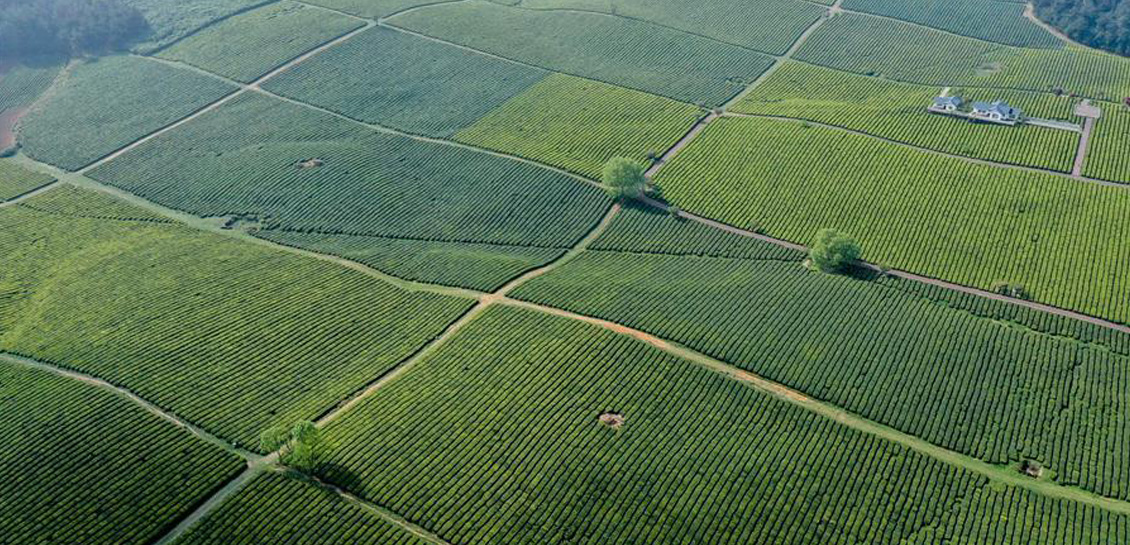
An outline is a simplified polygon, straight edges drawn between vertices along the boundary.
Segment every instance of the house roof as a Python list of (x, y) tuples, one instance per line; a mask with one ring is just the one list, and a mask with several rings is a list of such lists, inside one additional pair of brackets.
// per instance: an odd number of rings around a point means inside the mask
[(960, 97), (945, 97), (939, 96), (934, 99), (936, 105), (943, 106), (947, 105), (960, 106), (963, 102)]
[(1018, 115), (1021, 111), (1012, 107), (1006, 102), (1002, 100), (998, 100), (991, 103), (981, 102), (974, 102), (972, 106), (975, 111), (991, 112), (995, 112), (1005, 117)]

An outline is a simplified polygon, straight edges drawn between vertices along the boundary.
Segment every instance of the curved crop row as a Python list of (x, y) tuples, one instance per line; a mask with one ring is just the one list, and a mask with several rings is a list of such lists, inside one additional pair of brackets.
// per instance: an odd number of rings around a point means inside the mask
[(81, 543), (85, 545), (144, 545), (152, 540), (245, 466), (241, 459), (111, 393), (82, 382), (0, 361), (0, 435), (7, 438), (0, 451), (0, 542), (16, 544)]
[(866, 260), (892, 267), (987, 290), (1004, 283), (1019, 286), (1034, 300), (1121, 322), (1130, 321), (1130, 246), (1124, 244), (1130, 226), (1123, 220), (1130, 211), (1130, 192), (1043, 173), (993, 167), (904, 148), (866, 136), (791, 122), (762, 119), (723, 119), (714, 123), (656, 176), (668, 199), (688, 210), (749, 229), (760, 229), (775, 237), (806, 244), (821, 228), (836, 228), (859, 239)]
[(578, 322), (525, 310), (497, 307), (488, 311), (420, 365), (327, 427), (327, 434), (341, 445), (327, 477), (433, 531), (453, 545), (503, 543), (922, 543), (1115, 543), (1128, 529), (1125, 517), (1007, 487), (887, 441), (847, 428), (714, 372), (670, 356), (642, 342)]

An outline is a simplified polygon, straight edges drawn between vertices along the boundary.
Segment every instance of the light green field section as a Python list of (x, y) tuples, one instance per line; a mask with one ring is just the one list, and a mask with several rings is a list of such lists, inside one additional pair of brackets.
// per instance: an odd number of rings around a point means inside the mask
[[(794, 62), (790, 62), (777, 71), (731, 109), (735, 112), (809, 120), (842, 127), (917, 146), (948, 153), (1001, 162), (1071, 172), (1080, 134), (1076, 132), (1026, 125), (1008, 126), (986, 123), (975, 123), (964, 119), (927, 112), (927, 108), (941, 91), (938, 87), (912, 85)], [(1010, 104), (1032, 115), (1042, 112), (1060, 112), (1072, 102), (1069, 98), (1045, 94), (1028, 93)], [(963, 91), (967, 103), (976, 100), (988, 102), (1001, 98), (995, 90), (970, 88)]]
[(213, 23), (270, 2), (265, 0), (123, 0), (124, 4), (137, 8), (149, 23), (150, 33), (142, 41), (134, 46), (134, 50), (144, 54), (153, 53)]
[(1130, 59), (1073, 47), (1058, 50), (1013, 48), (955, 35), (897, 21), (855, 14), (842, 14), (832, 18), (812, 35), (794, 58), (807, 62), (864, 74), (876, 74), (897, 80), (934, 85), (1000, 87), (1043, 92), (1060, 90), (1085, 96), (1111, 99), (1130, 95)]
[(0, 159), (0, 202), (13, 199), (51, 183), (55, 180), (52, 176), (28, 170), (8, 160)]
[[(401, 290), (352, 269), (170, 224), (128, 219), (94, 219), (67, 215), (77, 194), (60, 200), (62, 207), (53, 207), (48, 193), (0, 212), (0, 281), (0, 349), (80, 370), (126, 387), (146, 399), (245, 447), (256, 448), (259, 431), (277, 423), (314, 418), (391, 368), (435, 336), (470, 306), (470, 301)], [(105, 217), (146, 214), (102, 206), (106, 197), (94, 197), (88, 208)]]
[(269, 472), (261, 475), (177, 541), (174, 545), (291, 544), (314, 545), (425, 545), (429, 543), (398, 527), (357, 502), (347, 500), (299, 475)]
[(1083, 174), (1090, 177), (1126, 183), (1130, 183), (1130, 107), (1110, 104), (1102, 104), (1103, 117), (1096, 121), (1083, 169)]
[(553, 70), (639, 90), (685, 102), (711, 106), (723, 103), (772, 65), (772, 57), (743, 48), (640, 21), (591, 12), (553, 12), (519, 9), (479, 0), (448, 3), (404, 13), (389, 20), (392, 25), (496, 55)]
[(1065, 44), (1031, 20), (1024, 17), (1025, 6), (1024, 2), (1010, 2), (1002, 0), (846, 0), (842, 4), (843, 9), (864, 12), (903, 20), (966, 36), (1013, 46), (1044, 48), (1061, 48)]
[[(0, 434), (7, 438), (0, 450), (0, 530), (4, 544), (81, 543), (85, 545), (142, 545), (153, 542), (166, 529), (245, 466), (240, 458), (201, 440), (194, 435), (116, 395), (89, 384), (0, 360)], [(0, 289), (0, 315), (3, 310), (4, 293)]]
[(1020, 283), (1034, 300), (1121, 322), (1130, 320), (1128, 265), (1130, 247), (1123, 243), (1130, 227), (1123, 219), (1130, 210), (1130, 195), (1124, 190), (1040, 173), (990, 167), (900, 147), (869, 137), (792, 122), (761, 119), (723, 119), (713, 124), (656, 177), (668, 199), (686, 209), (724, 222), (805, 244), (822, 228), (836, 228), (860, 240), (867, 261), (988, 290), (998, 282)]
[(738, 236), (696, 222), (674, 217), (651, 207), (631, 206), (622, 210), (613, 220), (610, 227), (588, 247), (595, 251), (612, 251), (637, 254), (650, 254), (684, 256), (703, 256), (762, 260), (799, 261), (804, 258), (804, 253), (750, 238)]
[(805, 30), (827, 12), (826, 8), (800, 0), (704, 0), (696, 3), (677, 0), (523, 0), (520, 4), (521, 8), (557, 10), (582, 10), (593, 11), (646, 21), (775, 55), (783, 55)]
[[(341, 445), (327, 477), (433, 531), (449, 543), (839, 543), (937, 543), (940, 535), (969, 544), (997, 544), (1001, 538), (1022, 542), (1099, 543), (1126, 531), (1126, 518), (987, 482), (984, 478), (818, 416), (717, 373), (666, 354), (645, 343), (589, 325), (525, 310), (497, 308), (488, 311), (419, 365), (327, 427), (327, 434)], [(1032, 513), (1028, 516), (1002, 517), (999, 513)]]
[(657, 96), (556, 73), (504, 104), (454, 137), (459, 141), (524, 157), (598, 179), (603, 165), (610, 158), (622, 156), (642, 161), (659, 156), (681, 138), (704, 112), (697, 107)]
[(159, 57), (182, 62), (241, 82), (250, 82), (310, 50), (337, 37), (364, 26), (365, 22), (328, 11), (288, 1), (283, 1), (235, 16), (200, 31), (160, 52)]
[(542, 70), (487, 56), (384, 27), (377, 27), (362, 33), (292, 68), (265, 83), (265, 90), (323, 107), (348, 117), (413, 133), (441, 137), (449, 137), (544, 78), (548, 73)]
[(526, 271), (543, 265), (561, 256), (568, 248), (553, 248), (433, 241), (365, 236), (333, 235), (276, 230), (257, 231), (256, 236), (283, 244), (341, 257), (368, 265), (382, 271), (404, 279), (489, 291), (494, 291), (510, 280)]
[(143, 58), (131, 56), (113, 56), (85, 62), (74, 68), (59, 87), (22, 120), (19, 138), (25, 152), (33, 158), (69, 170), (77, 170), (147, 135), (191, 114), (208, 104), (235, 90), (233, 86), (211, 77)]

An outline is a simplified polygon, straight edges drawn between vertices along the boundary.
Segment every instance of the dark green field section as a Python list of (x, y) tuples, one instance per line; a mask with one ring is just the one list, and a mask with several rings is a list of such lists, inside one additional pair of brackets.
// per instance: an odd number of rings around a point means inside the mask
[(906, 148), (867, 136), (789, 121), (747, 118), (717, 120), (655, 177), (667, 198), (685, 209), (724, 222), (802, 244), (809, 243), (821, 228), (834, 228), (854, 236), (862, 245), (864, 259), (881, 265), (988, 290), (1003, 283), (1022, 286), (1030, 299), (1123, 323), (1130, 321), (1130, 248), (1124, 242), (1130, 228), (1124, 220), (1130, 208), (1130, 194), (1123, 189), (1037, 172), (1001, 168)]
[(8, 110), (27, 106), (45, 91), (56, 77), (63, 65), (62, 61), (55, 59), (41, 59), (39, 60), (13, 66), (0, 73), (0, 114)]
[(1076, 48), (1054, 49), (1014, 48), (939, 31), (917, 25), (859, 14), (845, 13), (833, 17), (810, 36), (794, 58), (802, 61), (864, 74), (877, 74), (896, 80), (935, 85), (963, 85), (983, 87), (998, 87), (1045, 92), (1060, 91), (1096, 98), (1114, 99), (1130, 95), (1130, 59)]
[(494, 291), (510, 280), (531, 269), (544, 265), (565, 253), (566, 248), (550, 248), (454, 242), (429, 241), (368, 236), (333, 235), (277, 230), (266, 230), (255, 233), (259, 237), (290, 246), (308, 249), (319, 253), (334, 255), (362, 263), (395, 276), (410, 280), (489, 291)]
[(764, 260), (799, 261), (805, 258), (804, 253), (745, 237), (735, 235), (695, 222), (672, 216), (652, 208), (640, 206), (629, 206), (616, 216), (610, 226), (589, 248), (593, 250), (614, 251), (632, 253), (683, 256), (702, 256)]
[(133, 49), (145, 54), (152, 53), (190, 35), (208, 25), (259, 6), (270, 3), (270, 0), (177, 0), (173, 2), (166, 0), (124, 0), (122, 2), (139, 10), (146, 20), (150, 28), (150, 33), (139, 43)]
[(269, 472), (261, 475), (177, 541), (174, 545), (250, 545), (254, 544), (293, 545), (428, 545), (425, 541), (398, 527), (357, 502), (347, 500), (335, 493), (290, 474)]
[(263, 87), (268, 91), (326, 108), (349, 117), (414, 133), (435, 136), (449, 136), (458, 130), (471, 124), (490, 111), (544, 78), (548, 73), (542, 70), (483, 55), (384, 27), (375, 27), (304, 62), (267, 82)]
[[(1063, 336), (1062, 324), (1024, 324), (1034, 317), (1005, 315), (1002, 308), (977, 307), (974, 301), (948, 300), (913, 283), (888, 279), (873, 282), (810, 272), (798, 262), (762, 257), (743, 259), (591, 251), (516, 290), (513, 297), (599, 317), (656, 334), (933, 443), (997, 464), (1014, 464), (1028, 458), (1046, 464), (1062, 484), (1075, 484), (1107, 496), (1126, 497), (1130, 486), (1130, 469), (1123, 455), (1130, 426), (1124, 410), (1130, 401), (1123, 387), (1130, 364), (1128, 335), (1099, 339), (1093, 345)], [(658, 220), (630, 216), (612, 228), (607, 237), (614, 239)], [(684, 236), (671, 230), (670, 236), (678, 240)], [(692, 228), (685, 238), (697, 237)]]
[(520, 3), (521, 8), (552, 10), (576, 10), (595, 11), (649, 22), (774, 55), (784, 54), (806, 29), (820, 18), (828, 10), (812, 3), (799, 0), (707, 0), (696, 2), (677, 0), (525, 0)]
[[(1014, 126), (971, 122), (965, 119), (932, 113), (926, 110), (942, 90), (938, 87), (903, 83), (790, 61), (776, 71), (752, 92), (730, 108), (733, 112), (809, 120), (841, 127), (920, 147), (963, 156), (1066, 172), (1071, 172), (1080, 136), (1078, 132), (1022, 124)], [(962, 96), (966, 103), (1004, 99), (1033, 117), (1047, 117), (1082, 122), (1071, 115), (1075, 100), (1044, 93), (1005, 92), (995, 89), (950, 89), (950, 96)]]
[(507, 102), (454, 136), (458, 141), (527, 158), (584, 175), (592, 179), (599, 179), (603, 165), (612, 157), (627, 157), (642, 162), (660, 156), (680, 139), (706, 113), (697, 107), (654, 95), (562, 74), (553, 74)]
[(0, 451), (0, 542), (7, 544), (80, 543), (86, 545), (142, 545), (151, 542), (245, 465), (240, 458), (202, 440), (119, 396), (74, 379), (65, 378), (0, 360), (0, 433), (7, 439)]
[(386, 17), (395, 13), (421, 6), (444, 3), (452, 0), (315, 0), (307, 3), (317, 5), (363, 17), (374, 18)]
[(478, 0), (462, 3), (449, 3), (412, 11), (391, 19), (389, 24), (493, 54), (553, 70), (648, 92), (686, 102), (712, 106), (723, 103), (755, 79), (772, 64), (773, 58), (747, 49), (640, 21), (596, 13), (575, 11), (557, 12), (518, 9)]
[(28, 170), (8, 160), (0, 159), (0, 202), (13, 199), (49, 184), (56, 180), (52, 176), (45, 174)]
[(842, 5), (843, 9), (864, 12), (903, 20), (966, 36), (1013, 46), (1044, 48), (1060, 48), (1064, 46), (1063, 42), (1024, 16), (1025, 4), (1000, 0), (845, 0)]
[[(1111, 543), (1128, 531), (1126, 518), (1002, 486), (892, 443), (842, 426), (714, 372), (667, 355), (642, 342), (586, 324), (520, 309), (496, 308), (488, 311), (430, 358), (326, 428), (340, 449), (329, 477), (456, 544), (519, 543), (943, 543), (1000, 543), (1004, 542)], [(600, 419), (613, 414), (623, 418), (618, 428)]]
[(235, 90), (233, 86), (211, 77), (166, 65), (160, 62), (132, 56), (113, 56), (85, 62), (72, 69), (60, 86), (21, 122), (19, 137), (24, 152), (34, 159), (69, 170), (77, 170), (196, 111)]
[(51, 192), (0, 212), (0, 260), (6, 264), (0, 272), (0, 349), (83, 371), (118, 384), (206, 429), (249, 448), (256, 447), (259, 431), (274, 424), (313, 419), (384, 373), (432, 339), (469, 307), (470, 301), (401, 290), (352, 269), (144, 218), (145, 214), (103, 205), (97, 197), (84, 209), (105, 217), (139, 215), (141, 219), (94, 219), (69, 215), (76, 195), (64, 196), (52, 207)]
[(290, 1), (282, 1), (225, 20), (198, 32), (160, 52), (159, 57), (183, 62), (220, 75), (243, 82), (250, 82), (306, 52), (364, 25), (364, 21)]

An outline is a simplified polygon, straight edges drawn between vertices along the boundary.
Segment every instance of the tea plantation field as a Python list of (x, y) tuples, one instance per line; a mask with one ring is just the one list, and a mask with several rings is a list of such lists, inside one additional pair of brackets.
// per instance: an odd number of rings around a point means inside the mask
[[(30, 0), (0, 11), (0, 435), (0, 545), (1125, 545), (1130, 536), (1130, 59), (1072, 44), (1016, 0), (111, 0), (89, 3)], [(940, 97), (961, 97), (959, 110), (944, 115), (927, 109)], [(29, 30), (14, 49), (4, 29)], [(24, 52), (33, 37), (45, 51)]]

